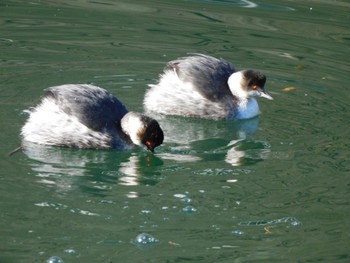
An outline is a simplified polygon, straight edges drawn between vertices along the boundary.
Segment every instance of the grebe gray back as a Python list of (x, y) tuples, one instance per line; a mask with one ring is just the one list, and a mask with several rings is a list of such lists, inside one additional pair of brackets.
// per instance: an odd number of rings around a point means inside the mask
[(36, 107), (29, 111), (30, 116), (21, 131), (23, 141), (47, 145), (52, 145), (83, 148), (107, 148), (126, 149), (136, 145), (146, 145), (147, 148), (152, 151), (163, 142), (164, 137), (163, 132), (156, 120), (143, 114), (135, 112), (129, 112), (123, 104), (114, 96), (104, 89), (92, 85), (84, 84), (67, 84), (46, 89), (46, 92), (40, 103)]
[(144, 100), (144, 107), (146, 111), (155, 112), (168, 115), (175, 115), (213, 119), (246, 119), (251, 118), (259, 114), (259, 107), (254, 97), (263, 97), (269, 99), (273, 98), (265, 92), (264, 86), (266, 81), (266, 76), (259, 71), (251, 70), (244, 70), (236, 72), (233, 66), (228, 62), (223, 59), (219, 59), (205, 55), (199, 54), (197, 55), (180, 58), (176, 60), (168, 62), (164, 69), (157, 84), (150, 84), (150, 89), (146, 92)]

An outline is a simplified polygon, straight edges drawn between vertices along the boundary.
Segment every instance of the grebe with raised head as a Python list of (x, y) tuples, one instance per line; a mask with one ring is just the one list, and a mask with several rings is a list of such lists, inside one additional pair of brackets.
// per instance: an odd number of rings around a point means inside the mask
[(167, 63), (162, 74), (157, 84), (151, 84), (149, 89), (146, 93), (144, 99), (144, 107), (146, 111), (169, 115), (174, 115), (212, 119), (248, 119), (256, 116), (260, 113), (258, 104), (255, 97), (263, 97), (272, 100), (272, 97), (265, 91), (264, 87), (266, 80), (266, 76), (259, 71), (251, 70), (244, 70), (236, 72), (233, 66), (223, 59), (219, 59), (201, 54), (181, 58)]

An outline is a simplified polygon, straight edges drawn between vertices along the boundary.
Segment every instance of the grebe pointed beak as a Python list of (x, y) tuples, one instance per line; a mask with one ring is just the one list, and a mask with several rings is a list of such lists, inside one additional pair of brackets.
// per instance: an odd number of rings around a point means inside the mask
[(259, 95), (261, 95), (259, 96), (270, 100), (273, 100), (273, 97), (272, 97), (267, 93), (263, 91), (262, 93), (261, 91)]
[(148, 149), (150, 152), (154, 154), (155, 152), (154, 148), (152, 147), (153, 148), (149, 147), (148, 148)]

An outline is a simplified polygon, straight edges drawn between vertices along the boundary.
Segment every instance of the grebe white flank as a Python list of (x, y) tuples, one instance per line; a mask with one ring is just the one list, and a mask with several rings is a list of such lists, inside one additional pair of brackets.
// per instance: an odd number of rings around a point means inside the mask
[(104, 89), (92, 85), (84, 84), (69, 84), (48, 88), (39, 105), (29, 111), (30, 116), (25, 124), (22, 128), (21, 133), (24, 142), (29, 142), (47, 145), (52, 145), (83, 148), (109, 148), (124, 149), (132, 147), (134, 145), (144, 145), (153, 152), (154, 148), (162, 144), (164, 137), (163, 132), (157, 121), (143, 114), (134, 112), (129, 112), (123, 104), (115, 97)]
[(150, 85), (150, 89), (146, 92), (144, 100), (144, 107), (146, 111), (155, 112), (168, 115), (176, 115), (212, 119), (246, 119), (254, 117), (259, 114), (259, 107), (255, 97), (262, 97), (272, 100), (271, 96), (267, 94), (264, 88), (266, 77), (261, 72), (253, 70), (244, 70), (236, 72), (231, 64), (224, 60), (205, 55), (199, 54), (168, 62), (161, 75), (158, 83)]

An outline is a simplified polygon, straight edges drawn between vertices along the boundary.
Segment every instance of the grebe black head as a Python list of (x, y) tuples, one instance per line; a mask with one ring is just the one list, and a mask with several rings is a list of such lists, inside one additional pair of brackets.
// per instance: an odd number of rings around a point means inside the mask
[(266, 92), (264, 87), (266, 82), (266, 76), (259, 71), (248, 69), (250, 70), (244, 70), (234, 73), (230, 76), (228, 80), (228, 84), (233, 95), (239, 98), (244, 98), (263, 97), (270, 100), (274, 99)]
[(122, 118), (121, 123), (121, 127), (124, 132), (128, 135), (134, 144), (139, 145), (145, 145), (150, 152), (154, 152), (154, 148), (162, 144), (164, 139), (164, 134), (157, 121), (152, 118), (140, 113), (133, 112), (129, 112)]

